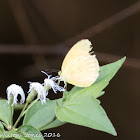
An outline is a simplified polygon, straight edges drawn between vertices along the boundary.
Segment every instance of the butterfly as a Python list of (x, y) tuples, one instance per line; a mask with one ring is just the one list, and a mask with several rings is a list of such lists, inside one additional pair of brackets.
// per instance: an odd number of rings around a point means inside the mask
[(82, 39), (82, 40), (76, 43), (69, 51), (65, 57), (62, 64), (61, 71), (58, 73), (60, 76), (61, 81), (64, 81), (64, 83), (69, 83), (76, 86), (81, 87), (87, 87), (91, 85), (95, 82), (99, 75), (99, 71), (100, 69), (99, 65), (98, 60), (97, 60), (95, 55), (92, 55), (93, 52), (91, 52), (92, 48), (92, 46), (91, 42), (87, 39)]

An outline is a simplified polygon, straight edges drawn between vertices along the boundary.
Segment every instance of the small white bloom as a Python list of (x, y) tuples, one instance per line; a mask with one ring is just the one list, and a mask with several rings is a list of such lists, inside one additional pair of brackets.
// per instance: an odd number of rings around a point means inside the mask
[(45, 86), (50, 88), (51, 89), (52, 88), (55, 94), (56, 92), (57, 94), (57, 90), (58, 91), (62, 92), (65, 91), (65, 89), (57, 84), (56, 82), (51, 79), (47, 78), (49, 79), (46, 78), (44, 81), (44, 84)]
[(13, 104), (11, 105), (17, 104), (18, 99), (17, 98), (18, 94), (22, 95), (21, 96), (20, 104), (24, 103), (25, 101), (25, 94), (21, 86), (14, 84), (10, 84), (12, 85), (8, 86), (6, 91), (7, 93), (8, 104), (9, 104), (12, 96), (13, 94), (14, 99), (13, 100)]
[(52, 88), (55, 94), (56, 92), (57, 94), (57, 90), (58, 91), (62, 92), (65, 91), (65, 89), (57, 84), (55, 81), (58, 77), (58, 76), (50, 78), (52, 76), (50, 75), (49, 75), (43, 71), (40, 71), (43, 73), (47, 75), (49, 77), (44, 79), (44, 84), (47, 88), (51, 89)]
[(27, 92), (32, 92), (30, 91), (35, 90), (37, 92), (38, 96), (41, 101), (42, 105), (44, 103), (46, 103), (46, 96), (48, 95), (48, 91), (47, 93), (43, 85), (38, 82), (27, 82), (30, 84), (29, 91)]

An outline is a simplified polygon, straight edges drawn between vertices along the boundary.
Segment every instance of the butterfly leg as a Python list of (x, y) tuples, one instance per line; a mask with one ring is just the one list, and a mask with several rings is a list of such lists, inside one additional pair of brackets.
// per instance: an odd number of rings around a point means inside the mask
[(64, 81), (64, 89), (67, 89), (67, 83), (68, 82)]
[(61, 82), (60, 78), (57, 83), (59, 86), (60, 84), (60, 80)]

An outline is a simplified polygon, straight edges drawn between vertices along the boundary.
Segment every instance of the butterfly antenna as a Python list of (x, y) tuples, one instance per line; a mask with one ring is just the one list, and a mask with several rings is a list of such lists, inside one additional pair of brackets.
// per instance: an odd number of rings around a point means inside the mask
[(42, 71), (41, 72), (49, 77), (49, 76), (46, 72)]
[(49, 72), (47, 73), (57, 72), (60, 70), (53, 69), (49, 69), (45, 71)]

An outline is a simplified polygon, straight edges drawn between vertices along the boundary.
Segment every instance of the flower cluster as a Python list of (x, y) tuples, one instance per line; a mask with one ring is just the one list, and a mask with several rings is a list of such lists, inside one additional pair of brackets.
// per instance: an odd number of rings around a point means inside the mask
[[(28, 93), (31, 94), (33, 91), (33, 93), (35, 96), (38, 95), (38, 99), (40, 99), (42, 104), (45, 103), (46, 103), (46, 97), (48, 94), (49, 89), (51, 89), (55, 92), (53, 93), (57, 93), (57, 91), (58, 91), (62, 92), (66, 90), (58, 84), (57, 85), (56, 80), (58, 79), (57, 75), (56, 77), (51, 77), (51, 75), (49, 75), (43, 71), (41, 72), (45, 74), (49, 77), (44, 79), (44, 83), (42, 84), (38, 82), (27, 82), (31, 85), (29, 85), (29, 89)], [(21, 86), (15, 84), (11, 84), (7, 89), (7, 95), (8, 103), (10, 103), (12, 99), (12, 105), (17, 104), (18, 98), (17, 100), (18, 94), (22, 97), (21, 98), (20, 102), (21, 104), (25, 102), (25, 94)]]

